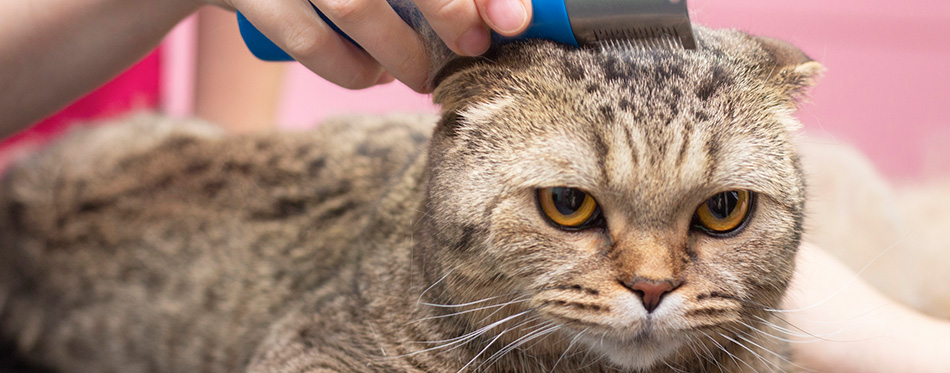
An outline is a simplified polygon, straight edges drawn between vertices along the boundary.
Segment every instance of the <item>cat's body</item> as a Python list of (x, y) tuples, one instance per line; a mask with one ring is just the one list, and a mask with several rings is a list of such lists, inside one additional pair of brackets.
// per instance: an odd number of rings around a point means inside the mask
[[(0, 202), (0, 338), (15, 341), (22, 355), (60, 370), (87, 371), (520, 371), (763, 371), (787, 367), (784, 347), (765, 333), (787, 285), (801, 234), (804, 187), (792, 140), (794, 98), (819, 69), (792, 47), (736, 32), (699, 29), (701, 51), (579, 50), (538, 42), (507, 46), (489, 59), (450, 63), (441, 74), (436, 100), (444, 106), (442, 119), (415, 117), (363, 119), (324, 125), (312, 133), (231, 137), (155, 120), (77, 135), (12, 170), (4, 181)], [(604, 224), (578, 230), (562, 228), (543, 217), (537, 190), (554, 187), (580, 188), (596, 198)], [(727, 234), (713, 235), (695, 228), (694, 212), (708, 197), (730, 190), (749, 190), (757, 194), (746, 224)], [(642, 284), (671, 285), (648, 302)]]
[[(363, 232), (372, 206), (431, 132), (432, 122), (419, 119), (412, 129), (405, 123), (382, 121), (328, 125), (310, 133), (224, 138), (210, 131), (199, 131), (201, 123), (173, 123), (153, 117), (140, 117), (108, 130), (80, 134), (10, 174), (20, 182), (4, 185), (4, 190), (19, 197), (5, 208), (3, 242), (18, 242), (17, 250), (3, 251), (3, 280), (8, 312), (4, 313), (4, 325), (24, 328), (18, 342), (51, 354), (56, 361), (97, 360), (107, 353), (124, 361), (110, 362), (116, 371), (126, 364), (141, 364), (150, 370), (180, 371), (193, 366), (197, 371), (234, 370), (245, 365), (271, 325), (287, 312), (300, 305), (331, 278), (344, 278), (359, 251), (353, 243)], [(139, 151), (113, 151), (108, 144), (147, 142)], [(60, 310), (66, 304), (86, 311), (67, 314), (26, 310)], [(67, 298), (24, 297), (44, 293), (73, 294)], [(162, 321), (158, 323), (109, 323), (118, 319)], [(119, 285), (97, 291), (93, 284), (107, 282)], [(79, 371), (92, 371), (102, 363), (77, 366)], [(334, 282), (335, 293), (347, 286)], [(90, 143), (106, 145), (89, 150)], [(35, 171), (58, 169), (51, 173)]]

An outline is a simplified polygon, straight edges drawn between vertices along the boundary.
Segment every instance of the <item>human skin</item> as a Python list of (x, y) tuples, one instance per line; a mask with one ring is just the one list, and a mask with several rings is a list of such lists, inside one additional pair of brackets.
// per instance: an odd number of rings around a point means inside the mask
[(114, 77), (153, 50), (166, 33), (176, 24), (199, 7), (197, 2), (180, 0), (158, 1), (95, 0), (34, 0), (30, 1), (4, 1), (0, 6), (0, 85), (4, 99), (0, 100), (0, 137), (11, 134), (55, 111)]
[(277, 115), (287, 64), (265, 62), (255, 58), (246, 47), (240, 35), (233, 13), (216, 7), (206, 7), (198, 11), (197, 54), (195, 81), (194, 112), (196, 116), (236, 133), (252, 132), (277, 127)]
[[(797, 268), (788, 292), (783, 310), (778, 310), (779, 316), (791, 325), (793, 359), (795, 363), (815, 371), (882, 372), (912, 372), (940, 370), (950, 366), (950, 345), (946, 342), (950, 333), (950, 322), (933, 318), (914, 311), (886, 297), (859, 279), (856, 274), (818, 247), (804, 244), (798, 256)], [(773, 329), (765, 331), (777, 336), (782, 334)]]
[[(0, 137), (16, 132), (111, 79), (152, 50), (174, 25), (204, 5), (214, 5), (241, 12), (275, 43), (304, 65), (327, 80), (347, 88), (363, 88), (397, 79), (418, 92), (431, 90), (426, 84), (429, 68), (421, 39), (383, 0), (315, 0), (314, 4), (366, 50), (361, 50), (331, 30), (304, 2), (293, 0), (271, 1), (245, 0), (175, 0), (153, 1), (103, 0), (34, 0), (3, 2), (0, 6), (0, 82), (5, 99), (0, 100)], [(527, 0), (416, 0), (417, 5), (449, 47), (461, 55), (478, 55), (489, 47), (489, 27), (504, 35), (515, 35), (527, 27), (531, 8)]]
[[(319, 75), (336, 84), (348, 88), (364, 88), (396, 78), (418, 92), (426, 92), (432, 89), (426, 85), (429, 72), (427, 59), (424, 44), (415, 31), (383, 0), (311, 0), (331, 21), (361, 46), (362, 50), (339, 36), (311, 10), (309, 3), (298, 1), (219, 0), (213, 0), (233, 9), (239, 10), (263, 33), (295, 59)], [(505, 36), (516, 35), (526, 28), (531, 16), (531, 0), (413, 0), (434, 30), (452, 51), (461, 55), (473, 56), (483, 54), (490, 45), (489, 27)]]

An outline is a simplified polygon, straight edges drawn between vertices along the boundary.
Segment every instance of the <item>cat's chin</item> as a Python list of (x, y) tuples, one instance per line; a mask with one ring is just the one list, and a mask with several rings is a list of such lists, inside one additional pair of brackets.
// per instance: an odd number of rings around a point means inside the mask
[(614, 328), (617, 334), (598, 336), (585, 336), (584, 341), (588, 348), (603, 355), (613, 364), (626, 370), (648, 370), (671, 360), (685, 343), (677, 325), (683, 305), (682, 297), (671, 295), (664, 299), (664, 303), (651, 314), (645, 312), (638, 297), (628, 296), (619, 297), (610, 306), (617, 311), (616, 317), (611, 324), (628, 325), (635, 325), (629, 328)]
[(609, 338), (591, 338), (586, 341), (589, 348), (600, 353), (609, 359), (612, 364), (625, 369), (638, 370), (648, 370), (660, 364), (674, 355), (677, 350), (681, 347), (682, 343), (676, 339), (653, 336), (649, 336), (628, 340), (616, 340)]

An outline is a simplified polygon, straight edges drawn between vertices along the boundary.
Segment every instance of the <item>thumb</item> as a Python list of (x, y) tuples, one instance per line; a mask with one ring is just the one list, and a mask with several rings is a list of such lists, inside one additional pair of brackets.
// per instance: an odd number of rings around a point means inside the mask
[(530, 21), (532, 14), (531, 0), (476, 0), (477, 7), (482, 18), (491, 28), (500, 34), (506, 36), (514, 36), (524, 31), (527, 27)]

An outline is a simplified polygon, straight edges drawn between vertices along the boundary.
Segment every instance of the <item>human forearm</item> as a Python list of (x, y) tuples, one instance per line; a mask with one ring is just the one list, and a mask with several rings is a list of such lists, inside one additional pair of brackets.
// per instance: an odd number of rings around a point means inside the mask
[(285, 65), (265, 62), (256, 59), (248, 50), (241, 38), (233, 13), (219, 8), (209, 7), (199, 11), (198, 29), (198, 43), (195, 104), (194, 109), (197, 116), (234, 132), (249, 132), (274, 127), (277, 122), (278, 101), (283, 83)]
[[(204, 3), (240, 11), (267, 36), (305, 66), (330, 81), (349, 88), (363, 88), (398, 79), (417, 91), (427, 91), (431, 70), (422, 38), (385, 2), (374, 0), (311, 0), (313, 4), (363, 48), (358, 48), (331, 29), (307, 3), (293, 0), (13, 0), (0, 5), (0, 106), (0, 137), (20, 129), (106, 81), (144, 55), (176, 23)], [(527, 28), (532, 14), (529, 0), (412, 0), (434, 30), (450, 49), (463, 55), (479, 55), (490, 46), (489, 28), (505, 36), (515, 35)]]
[(102, 84), (134, 63), (157, 45), (161, 39), (173, 26), (199, 6), (195, 0), (33, 0), (29, 1), (12, 1), (0, 6), (0, 86), (3, 90), (0, 97), (0, 137), (10, 134), (39, 119)]
[(925, 316), (887, 298), (857, 278), (855, 274), (817, 247), (803, 245), (794, 279), (785, 303), (786, 310), (778, 315), (792, 325), (795, 342), (791, 347), (797, 364), (819, 371), (852, 371), (875, 372), (912, 371), (936, 371), (950, 365), (950, 323)]

